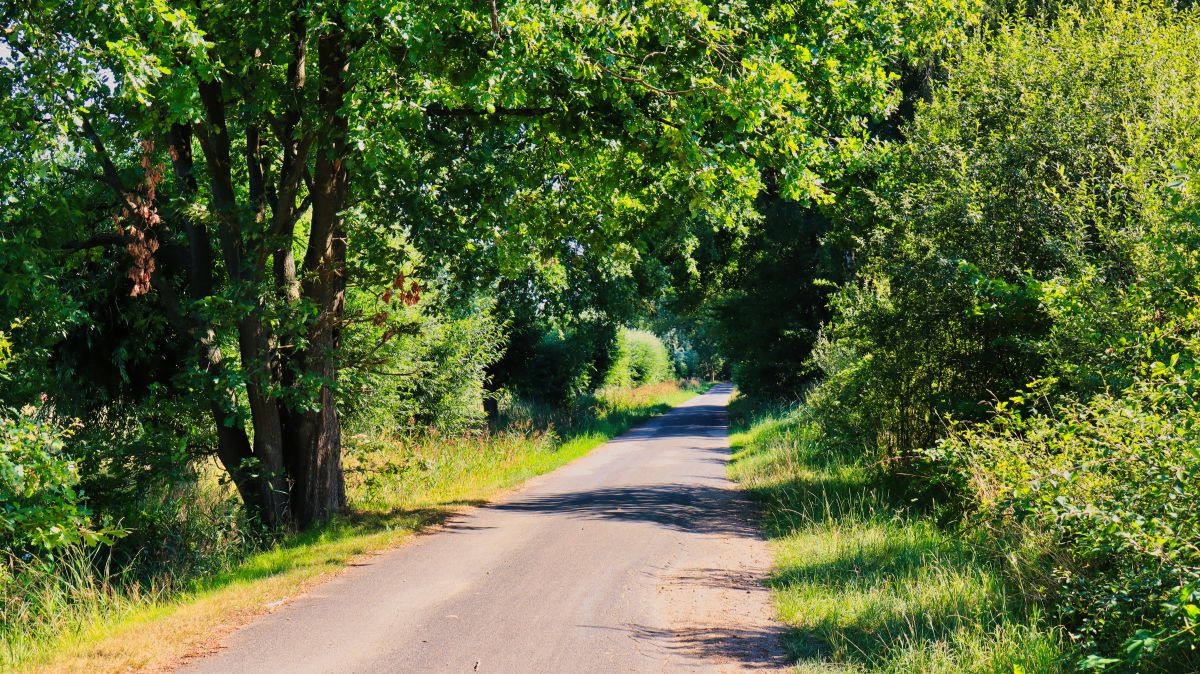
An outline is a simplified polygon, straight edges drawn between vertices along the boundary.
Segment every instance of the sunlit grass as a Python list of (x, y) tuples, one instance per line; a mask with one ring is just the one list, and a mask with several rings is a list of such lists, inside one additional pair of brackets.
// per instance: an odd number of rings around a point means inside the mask
[(776, 552), (776, 567), (770, 581), (780, 618), (792, 627), (787, 637), (787, 647), (801, 673), (866, 672), (894, 674), (1047, 673), (1068, 671), (1058, 637), (1041, 627), (1035, 608), (1009, 592), (992, 561), (982, 558), (971, 543), (943, 531), (928, 517), (907, 508), (868, 480), (865, 471), (850, 458), (823, 445), (815, 429), (798, 416), (780, 412), (734, 436), (733, 476), (763, 500), (766, 529)]
[(663, 412), (694, 395), (700, 388), (663, 384), (634, 389), (603, 391), (589, 405), (564, 418), (513, 423), (505, 430), (462, 435), (358, 436), (347, 440), (346, 463), (352, 513), (326, 526), (286, 537), (275, 546), (250, 555), (226, 571), (190, 580), (174, 578), (171, 590), (119, 583), (91, 573), (94, 565), (82, 558), (62, 572), (29, 577), (26, 588), (0, 582), (9, 591), (39, 594), (14, 598), (13, 604), (28, 607), (28, 621), (5, 615), (6, 630), (0, 650), (0, 671), (111, 672), (162, 668), (214, 643), (224, 632), (293, 597), (340, 570), (356, 557), (392, 547), (468, 505), (482, 503), (528, 479), (566, 464), (646, 418)]

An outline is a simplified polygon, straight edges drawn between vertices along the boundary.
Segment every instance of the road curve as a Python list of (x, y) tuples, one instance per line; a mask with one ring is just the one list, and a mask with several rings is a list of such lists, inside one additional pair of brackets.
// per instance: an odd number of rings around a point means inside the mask
[(443, 529), (363, 563), (229, 636), (219, 650), (182, 668), (189, 673), (276, 672), (552, 673), (785, 671), (786, 665), (763, 580), (771, 558), (760, 536), (752, 505), (724, 476), (728, 450), (726, 406), (732, 388), (724, 384), (619, 437), (572, 464), (534, 480), (506, 499), (456, 515)]

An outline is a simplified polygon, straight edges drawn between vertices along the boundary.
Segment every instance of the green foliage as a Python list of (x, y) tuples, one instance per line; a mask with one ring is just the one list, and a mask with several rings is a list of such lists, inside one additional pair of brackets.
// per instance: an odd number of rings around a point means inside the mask
[(869, 209), (838, 220), (836, 237), (856, 242), (856, 276), (832, 297), (833, 314), (813, 355), (826, 377), (806, 401), (827, 442), (843, 451), (865, 449), (870, 464), (908, 491), (935, 497), (949, 522), (966, 512), (991, 528), (983, 548), (1010, 561), (1011, 580), (1066, 626), (1087, 656), (1080, 666), (1128, 671), (1189, 671), (1196, 668), (1197, 497), (1196, 433), (1197, 289), (1200, 280), (1193, 167), (1200, 152), (1200, 73), (1186, 64), (1200, 51), (1200, 13), (1156, 4), (1108, 4), (1084, 9), (1059, 7), (1051, 19), (1008, 18), (948, 62), (946, 76), (906, 129), (904, 144), (882, 149), (874, 159), (878, 179), (852, 203)]
[(123, 533), (120, 528), (95, 522), (82, 494), (77, 488), (79, 478), (75, 464), (64, 454), (64, 439), (70, 434), (28, 417), (9, 419), (0, 417), (0, 548), (11, 552), (30, 551), (49, 553), (76, 544), (91, 546), (110, 542)]
[(714, 377), (708, 377), (704, 370), (706, 365), (711, 366), (711, 357), (705, 358), (683, 331), (672, 327), (661, 339), (667, 351), (672, 369), (679, 376), (686, 379), (703, 377), (711, 381)]
[[(447, 311), (433, 298), (426, 296), (418, 304), (393, 310), (387, 315), (373, 313), (379, 320), (354, 332), (346, 349), (349, 363), (340, 392), (342, 409), (349, 427), (356, 430), (389, 430), (415, 432), (432, 429), (444, 432), (458, 432), (480, 427), (483, 422), (488, 368), (500, 358), (504, 340), (502, 329), (488, 306), (478, 306), (460, 316)], [(364, 314), (381, 311), (376, 298), (351, 294), (352, 310), (361, 308)]]
[[(499, 388), (576, 413), (619, 360), (616, 377), (631, 384), (667, 379), (672, 368), (721, 373), (711, 334), (698, 329), (664, 347), (638, 336), (618, 348), (617, 328), (649, 315), (673, 276), (699, 280), (697, 258), (712, 236), (736, 242), (755, 226), (760, 195), (828, 203), (832, 184), (869, 155), (873, 125), (900, 105), (893, 66), (958, 43), (980, 10), (974, 0), (875, 0), (799, 5), (747, 0), (590, 3), (522, 0), (465, 7), (461, 3), (358, 0), (271, 3), (35, 0), (0, 10), (0, 326), (0, 404), (80, 421), (77, 432), (60, 447), (54, 431), (29, 430), (16, 465), (38, 465), (47, 501), (20, 517), (77, 532), (64, 537), (90, 540), (79, 488), (90, 494), (89, 505), (135, 531), (107, 551), (139, 581), (214, 572), (262, 542), (258, 524), (308, 526), (346, 508), (339, 439), (363, 431), (473, 432)], [(804, 359), (816, 331), (808, 268), (777, 322), (765, 303), (749, 312), (788, 336), (769, 351)], [(785, 240), (790, 260), (805, 259), (816, 234), (808, 229), (794, 239), (771, 232), (762, 247)], [(746, 287), (766, 287), (787, 270), (777, 265), (756, 276)], [(49, 539), (14, 532), (27, 545), (50, 547)], [(233, 485), (214, 483), (214, 457)], [(785, 388), (804, 378), (778, 370)]]
[(866, 457), (829, 444), (809, 407), (747, 410), (745, 397), (730, 412), (744, 431), (733, 437), (735, 452), (731, 473), (762, 501), (765, 527), (776, 555), (770, 586), (781, 618), (792, 627), (784, 638), (801, 674), (844, 671), (897, 674), (1012, 674), (1061, 674), (1068, 671), (1065, 644), (1038, 616), (1036, 604), (1019, 595), (1005, 577), (1002, 564), (987, 553), (985, 535), (963, 538), (939, 528), (935, 519), (888, 490), (872, 483)]
[(1024, 414), (1008, 408), (985, 427), (962, 429), (940, 445), (934, 456), (960, 465), (982, 519), (1000, 528), (1017, 528), (1043, 546), (1047, 571), (1040, 580), (1081, 643), (1101, 653), (1088, 662), (1128, 663), (1130, 671), (1184, 671), (1200, 666), (1194, 649), (1199, 640), (1195, 592), (1200, 585), (1200, 555), (1194, 536), (1200, 528), (1200, 458), (1195, 435), (1200, 425), (1194, 372), (1177, 375), (1166, 368), (1159, 374), (1140, 381), (1122, 392), (1097, 395), (1085, 403), (1060, 403), (1047, 414)]
[[(0, 144), (0, 320), (21, 320), (20, 381), (2, 393), (25, 405), (46, 394), (94, 435), (119, 434), (172, 405), (186, 428), (184, 447), (148, 443), (115, 451), (127, 467), (142, 449), (152, 454), (133, 474), (186, 471), (187, 461), (215, 451), (252, 513), (274, 526), (329, 518), (345, 505), (336, 403), (346, 404), (364, 381), (339, 386), (377, 332), (356, 312), (366, 295), (435, 287), (468, 305), (509, 282), (578, 281), (578, 267), (595, 273), (601, 288), (636, 287), (622, 302), (631, 313), (664, 282), (654, 276), (656, 257), (689, 260), (696, 231), (743, 229), (767, 172), (781, 195), (826, 201), (825, 181), (864, 151), (868, 121), (896, 104), (889, 62), (959, 35), (978, 9), (964, 0), (906, 3), (890, 0), (804, 7), (740, 0), (547, 4), (526, 0), (469, 8), (453, 2), (276, 2), (258, 5), (216, 0), (176, 8), (158, 0), (123, 0), (107, 3), (40, 0), (5, 9), (0, 18)], [(614, 328), (629, 317), (592, 297), (567, 311), (541, 286), (532, 294), (539, 320), (514, 324), (532, 370), (555, 379), (537, 394), (567, 402), (604, 379)], [(461, 426), (473, 405), (435, 378), (408, 396), (424, 409), (399, 410), (423, 425), (434, 415)], [(140, 438), (169, 435), (149, 428)]]
[[(997, 418), (982, 427), (961, 426), (930, 455), (980, 519), (999, 530), (1014, 530), (1031, 541), (1036, 554), (1029, 564), (1046, 569), (1034, 576), (1091, 654), (1081, 663), (1088, 668), (1130, 671), (1196, 669), (1197, 617), (1195, 590), (1200, 584), (1200, 558), (1193, 542), (1199, 522), (1193, 505), (1200, 496), (1200, 457), (1195, 452), (1197, 427), (1197, 302), (1196, 203), (1190, 180), (1178, 180), (1171, 185), (1181, 215), (1159, 225), (1139, 248), (1146, 268), (1138, 283), (1120, 298), (1125, 330), (1108, 335), (1111, 351), (1125, 349), (1140, 361), (1114, 380), (1118, 384), (1090, 397), (1052, 396), (1055, 382), (1039, 382), (1012, 399), (996, 405)], [(1062, 313), (1085, 326), (1095, 304)]]
[(933, 442), (944, 433), (944, 415), (977, 420), (986, 418), (989, 400), (1006, 399), (1030, 381), (1047, 375), (1058, 377), (1062, 388), (1087, 392), (1121, 379), (1148, 345), (1139, 336), (1155, 332), (1155, 309), (1180, 301), (1168, 298), (1174, 283), (1187, 281), (1169, 255), (1154, 252), (1170, 226), (1172, 208), (1167, 185), (1200, 145), (1200, 76), (1183, 65), (1200, 44), (1196, 14), (1148, 6), (1065, 11), (1047, 23), (1019, 21), (974, 43), (948, 65), (948, 79), (919, 110), (903, 147), (879, 154), (880, 179), (866, 201), (875, 204), (873, 218), (841, 234), (860, 241), (858, 276), (832, 299), (835, 312), (819, 356), (829, 378), (821, 395), (832, 417), (878, 447), (885, 456), (898, 457)]
[[(352, 0), (255, 4), (213, 0), (176, 7), (157, 0), (84, 1), (39, 0), (4, 8), (0, 24), (0, 324), (20, 323), (14, 382), (0, 393), (5, 405), (43, 404), (82, 423), (77, 459), (91, 462), (108, 504), (132, 504), (128, 492), (155, 492), (186, 482), (193, 461), (216, 455), (251, 514), (271, 526), (319, 522), (345, 507), (339, 411), (357, 423), (372, 415), (361, 394), (379, 394), (387, 414), (420, 425), (471, 426), (486, 367), (496, 384), (568, 405), (602, 381), (611, 363), (616, 326), (644, 314), (665, 283), (667, 264), (689, 265), (702, 232), (743, 232), (765, 184), (784, 197), (827, 202), (826, 182), (866, 151), (869, 121), (886, 116), (897, 100), (890, 63), (956, 40), (977, 19), (974, 1), (826, 3), (803, 7), (751, 0), (590, 3), (522, 0), (464, 9), (461, 3)], [(477, 305), (523, 293), (534, 310), (520, 317), (497, 301), (496, 317), (513, 332), (498, 364), (490, 327), (462, 321)], [(432, 311), (443, 327), (416, 328), (392, 303), (423, 289), (454, 297)], [(412, 377), (394, 387), (382, 381), (383, 364), (410, 367)]]
[(616, 326), (602, 320), (580, 320), (563, 330), (540, 320), (535, 323), (514, 327), (506, 352), (493, 370), (495, 385), (509, 391), (516, 396), (551, 405), (571, 405), (598, 387), (611, 366), (616, 355), (618, 341)]
[[(652, 315), (642, 322), (649, 331), (659, 336), (668, 350), (675, 372), (681, 379), (694, 379), (711, 382), (728, 377), (728, 362), (715, 336), (713, 321), (706, 313), (687, 306), (676, 288), (672, 287), (670, 292), (664, 294)], [(699, 301), (699, 297), (689, 297), (692, 303)], [(685, 290), (683, 295), (691, 295)]]
[(749, 396), (766, 399), (796, 399), (816, 373), (810, 356), (822, 324), (828, 318), (827, 299), (831, 286), (829, 282), (842, 276), (834, 252), (820, 243), (829, 226), (828, 220), (816, 209), (792, 202), (765, 198), (759, 201), (763, 221), (741, 246), (730, 269), (725, 274), (710, 303), (714, 336), (732, 363), (732, 375), (740, 390)]
[(631, 387), (661, 383), (675, 378), (675, 370), (666, 346), (660, 338), (650, 332), (625, 328), (619, 332), (615, 359), (604, 380), (604, 386)]

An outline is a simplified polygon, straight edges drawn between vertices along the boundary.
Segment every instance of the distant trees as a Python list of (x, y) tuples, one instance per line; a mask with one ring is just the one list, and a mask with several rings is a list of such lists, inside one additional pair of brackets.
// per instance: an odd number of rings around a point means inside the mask
[(830, 230), (828, 219), (820, 210), (806, 205), (769, 197), (760, 199), (761, 222), (741, 245), (719, 289), (706, 307), (714, 319), (709, 329), (732, 364), (734, 378), (743, 393), (760, 398), (795, 399), (818, 375), (811, 356), (821, 328), (828, 316), (828, 298), (836, 282), (842, 279), (845, 263), (838, 248), (823, 243)]

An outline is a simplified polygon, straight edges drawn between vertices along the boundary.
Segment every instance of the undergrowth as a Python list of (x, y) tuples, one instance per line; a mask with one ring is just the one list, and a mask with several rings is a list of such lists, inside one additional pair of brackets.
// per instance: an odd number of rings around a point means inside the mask
[(861, 672), (907, 674), (1024, 674), (1065, 672), (1064, 646), (1056, 632), (1043, 626), (1036, 604), (1007, 582), (999, 561), (975, 541), (945, 532), (928, 512), (906, 503), (870, 479), (871, 471), (852, 458), (852, 453), (828, 445), (801, 409), (781, 409), (747, 420), (744, 410), (734, 410), (742, 419), (732, 440), (735, 451), (731, 474), (763, 503), (765, 528), (776, 552), (776, 567), (769, 582), (781, 618), (791, 627), (785, 642), (799, 672)]

